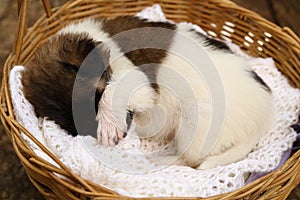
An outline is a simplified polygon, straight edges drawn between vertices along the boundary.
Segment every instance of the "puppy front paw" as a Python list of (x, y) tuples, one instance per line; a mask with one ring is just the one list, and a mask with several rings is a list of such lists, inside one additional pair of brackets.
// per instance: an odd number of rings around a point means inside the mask
[(118, 144), (120, 140), (122, 140), (126, 135), (126, 133), (123, 128), (122, 128), (117, 125), (116, 124), (115, 120), (109, 120), (105, 118), (108, 116), (98, 115), (97, 119), (98, 121), (97, 135), (98, 141), (102, 144), (106, 146), (113, 146)]
[(225, 165), (224, 164), (224, 160), (220, 159), (220, 157), (218, 156), (212, 156), (205, 158), (201, 164), (197, 167), (197, 169), (204, 170), (215, 168), (219, 166)]
[(109, 96), (108, 92), (104, 92), (102, 96), (102, 98), (99, 102), (98, 107), (98, 112), (96, 118), (97, 122), (98, 120), (97, 136), (99, 143), (100, 143), (106, 146), (113, 146), (118, 144), (120, 140), (121, 140), (125, 137), (126, 137), (127, 128), (126, 121), (127, 121), (126, 116), (127, 111), (125, 108), (123, 109), (118, 108), (114, 110), (111, 102)]
[(204, 161), (204, 162), (200, 164), (201, 165), (197, 167), (197, 169), (204, 170), (211, 169), (215, 167), (216, 167), (213, 163), (207, 162)]

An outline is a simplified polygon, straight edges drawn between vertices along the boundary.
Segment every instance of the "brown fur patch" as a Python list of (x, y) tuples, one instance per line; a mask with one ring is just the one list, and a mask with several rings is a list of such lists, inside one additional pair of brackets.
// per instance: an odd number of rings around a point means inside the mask
[[(149, 22), (145, 20), (135, 17), (127, 16), (123, 16), (112, 19), (103, 21), (103, 30), (109, 34), (116, 41), (123, 52), (125, 52), (125, 56), (132, 61), (133, 64), (137, 66), (141, 66), (141, 70), (147, 75), (151, 83), (153, 88), (158, 92), (158, 86), (156, 83), (156, 76), (158, 67), (158, 63), (162, 63), (163, 59), (165, 58), (173, 37), (176, 26), (172, 24), (165, 22)], [(153, 27), (153, 30), (148, 28)], [(154, 48), (147, 48), (148, 47), (156, 47)], [(144, 46), (145, 48), (139, 48)]]
[[(86, 35), (82, 34), (67, 34), (54, 37), (39, 48), (33, 58), (30, 60), (22, 74), (22, 81), (24, 88), (24, 92), (25, 96), (34, 107), (37, 115), (43, 117), (47, 117), (52, 120), (53, 120), (63, 128), (73, 135), (78, 135), (73, 119), (72, 104), (89, 104), (96, 101), (98, 103), (97, 99), (100, 99), (102, 90), (96, 92), (97, 81), (99, 81), (99, 77), (92, 77), (84, 72), (80, 73), (80, 79), (88, 81), (86, 83), (75, 89), (79, 91), (75, 99), (75, 103), (72, 100), (74, 82), (76, 78), (78, 70), (82, 64), (89, 65), (93, 65), (96, 63), (85, 59), (93, 50), (96, 46), (98, 49), (101, 44), (95, 42)], [(88, 132), (96, 130), (97, 124), (94, 118), (89, 117), (89, 114), (83, 110), (82, 116), (87, 117), (82, 119), (84, 120), (84, 126), (81, 131)], [(105, 59), (104, 53), (99, 57), (103, 63), (102, 67), (108, 63)], [(107, 80), (100, 80), (98, 88), (105, 88), (102, 84), (106, 84)], [(104, 51), (100, 48), (95, 52), (100, 54)], [(93, 104), (93, 109), (96, 113), (95, 104)], [(106, 79), (108, 78), (107, 74), (102, 78)]]

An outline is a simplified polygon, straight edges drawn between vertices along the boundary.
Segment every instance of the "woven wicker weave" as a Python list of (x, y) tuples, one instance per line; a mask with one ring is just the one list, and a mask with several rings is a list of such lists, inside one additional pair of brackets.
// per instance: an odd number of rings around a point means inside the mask
[[(30, 29), (25, 28), (26, 11), (28, 4), (27, 0), (19, 1), (20, 14), (19, 21), (19, 27), (15, 49), (5, 61), (1, 91), (1, 120), (18, 156), (24, 167), (31, 181), (46, 199), (110, 199), (125, 198), (112, 191), (84, 179), (74, 174), (43, 146), (26, 130), (16, 121), (13, 114), (11, 101), (8, 86), (8, 77), (10, 69), (16, 64), (25, 65), (35, 51), (37, 47), (64, 26), (70, 22), (90, 16), (96, 16), (115, 17), (121, 15), (132, 15), (148, 6), (159, 3), (168, 19), (176, 21), (187, 21), (200, 25), (209, 35), (222, 39), (229, 39), (240, 46), (247, 53), (256, 57), (273, 57), (277, 67), (290, 81), (293, 86), (300, 88), (300, 39), (287, 27), (282, 28), (275, 25), (256, 14), (227, 0), (119, 0), (77, 0), (69, 2), (59, 8), (51, 9), (48, 1), (42, 0), (46, 13)], [(233, 192), (204, 199), (212, 200), (231, 199), (286, 199), (290, 192), (300, 181), (300, 149), (278, 170), (265, 176), (246, 186)], [(24, 132), (31, 139), (58, 164), (59, 168), (38, 157), (30, 148), (20, 135), (20, 131)], [(57, 174), (64, 176), (68, 179), (59, 178)]]

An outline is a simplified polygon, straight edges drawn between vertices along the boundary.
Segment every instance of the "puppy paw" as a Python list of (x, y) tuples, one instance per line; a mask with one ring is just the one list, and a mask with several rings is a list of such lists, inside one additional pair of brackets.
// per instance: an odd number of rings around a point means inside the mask
[(124, 109), (113, 110), (111, 100), (110, 102), (108, 97), (107, 99), (107, 93), (106, 95), (104, 91), (102, 98), (99, 102), (98, 107), (98, 112), (96, 118), (98, 122), (97, 135), (98, 141), (102, 144), (106, 146), (113, 146), (118, 144), (120, 140), (121, 140), (125, 137), (126, 137), (127, 128), (126, 121), (127, 111), (124, 107)]
[(118, 126), (116, 120), (112, 119), (107, 119), (108, 116), (98, 115), (97, 119), (98, 121), (97, 135), (98, 141), (102, 144), (106, 146), (113, 146), (118, 144), (120, 140), (122, 140), (126, 135), (126, 133), (122, 127)]
[(207, 162), (204, 161), (204, 162), (200, 164), (201, 165), (197, 167), (197, 169), (204, 170), (211, 169), (217, 166), (214, 165), (214, 164)]
[(210, 156), (212, 157), (208, 157), (196, 168), (198, 169), (205, 170), (214, 168), (218, 166), (224, 165), (224, 160), (220, 160), (218, 156)]

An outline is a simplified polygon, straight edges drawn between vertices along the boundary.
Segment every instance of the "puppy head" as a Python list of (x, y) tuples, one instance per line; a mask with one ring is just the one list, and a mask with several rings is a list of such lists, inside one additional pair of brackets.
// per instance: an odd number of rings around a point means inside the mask
[[(76, 135), (82, 132), (96, 132), (97, 124), (95, 120), (95, 116), (97, 111), (97, 106), (103, 92), (110, 76), (110, 70), (108, 65), (109, 61), (109, 51), (104, 47), (103, 43), (94, 41), (85, 34), (63, 34), (54, 37), (41, 46), (36, 52), (32, 59), (28, 62), (27, 66), (22, 75), (22, 81), (24, 88), (24, 92), (25, 96), (34, 107), (36, 114), (41, 117), (47, 117), (55, 122), (72, 135)], [(81, 118), (80, 131), (75, 124), (73, 118), (73, 111), (74, 107), (79, 109), (81, 113)], [(88, 113), (92, 110), (94, 114)], [(90, 109), (86, 109), (87, 104)]]

